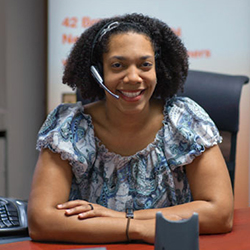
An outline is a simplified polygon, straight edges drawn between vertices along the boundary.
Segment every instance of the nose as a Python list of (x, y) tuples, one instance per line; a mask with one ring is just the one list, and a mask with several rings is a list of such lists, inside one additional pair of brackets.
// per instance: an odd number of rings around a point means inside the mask
[(142, 81), (142, 79), (140, 75), (140, 70), (135, 66), (130, 66), (126, 71), (126, 75), (124, 77), (123, 82), (126, 83), (134, 84), (141, 83)]

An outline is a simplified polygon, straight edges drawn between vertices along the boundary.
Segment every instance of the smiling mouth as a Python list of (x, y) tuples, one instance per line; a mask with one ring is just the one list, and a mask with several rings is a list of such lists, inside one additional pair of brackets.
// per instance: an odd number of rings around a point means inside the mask
[(144, 90), (135, 91), (131, 92), (123, 91), (120, 90), (120, 91), (123, 95), (127, 97), (132, 98), (139, 96)]

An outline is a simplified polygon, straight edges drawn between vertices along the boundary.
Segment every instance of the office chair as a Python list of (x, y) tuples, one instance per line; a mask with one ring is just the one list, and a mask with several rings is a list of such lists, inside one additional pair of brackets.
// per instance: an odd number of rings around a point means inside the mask
[(224, 141), (219, 145), (226, 162), (229, 172), (233, 189), (234, 189), (235, 169), (237, 135), (239, 128), (239, 108), (242, 86), (249, 82), (249, 78), (245, 76), (237, 76), (200, 71), (189, 70), (188, 76), (184, 86), (184, 92), (179, 92), (178, 96), (185, 96), (189, 97), (195, 101), (201, 106), (203, 107), (213, 120), (218, 128)]

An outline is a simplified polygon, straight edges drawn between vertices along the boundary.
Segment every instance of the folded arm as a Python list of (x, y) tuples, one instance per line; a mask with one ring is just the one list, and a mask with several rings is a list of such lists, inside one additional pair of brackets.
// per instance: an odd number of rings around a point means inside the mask
[(202, 155), (196, 157), (192, 163), (186, 166), (186, 171), (193, 199), (192, 202), (176, 206), (158, 209), (145, 210), (135, 211), (135, 218), (137, 219), (154, 218), (156, 211), (161, 211), (165, 217), (170, 214), (175, 214), (183, 218), (187, 218), (192, 216), (193, 212), (197, 212), (199, 215), (200, 234), (204, 234), (225, 233), (231, 231), (233, 222), (233, 197), (231, 183), (227, 168), (224, 159), (218, 146), (213, 146), (205, 151)]
[[(214, 146), (214, 147), (207, 149), (203, 154), (198, 157), (190, 164), (186, 168), (187, 175), (192, 194), (193, 200), (192, 202), (176, 206), (157, 209), (150, 209), (135, 211), (134, 216), (135, 220), (142, 220), (155, 219), (156, 212), (161, 211), (165, 217), (169, 219), (188, 218), (196, 211), (199, 215), (200, 233), (202, 234), (225, 233), (231, 231), (233, 220), (233, 197), (231, 183), (226, 165), (218, 146)], [(88, 218), (98, 216), (110, 216), (109, 213), (99, 206), (96, 207), (95, 211), (84, 211), (84, 207), (79, 206), (77, 209), (74, 203), (65, 203), (65, 208), (73, 208), (66, 211), (70, 214), (78, 214), (80, 218)], [(114, 210), (112, 213), (115, 217), (125, 217), (123, 213), (114, 214)], [(79, 203), (83, 203), (80, 200)]]

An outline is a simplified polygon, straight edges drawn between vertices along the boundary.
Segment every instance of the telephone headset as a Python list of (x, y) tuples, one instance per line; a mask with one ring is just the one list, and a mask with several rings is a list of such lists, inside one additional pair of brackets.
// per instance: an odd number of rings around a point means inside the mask
[(102, 38), (106, 33), (120, 25), (120, 23), (116, 21), (117, 22), (112, 22), (108, 23), (102, 27), (95, 37), (92, 45), (91, 58), (91, 65), (90, 70), (94, 79), (99, 83), (99, 85), (111, 95), (117, 99), (119, 99), (119, 96), (110, 91), (105, 85), (104, 85), (102, 76), (101, 75), (102, 67), (100, 63), (94, 63), (94, 59), (93, 61), (94, 55), (94, 50), (97, 43), (101, 41)]

